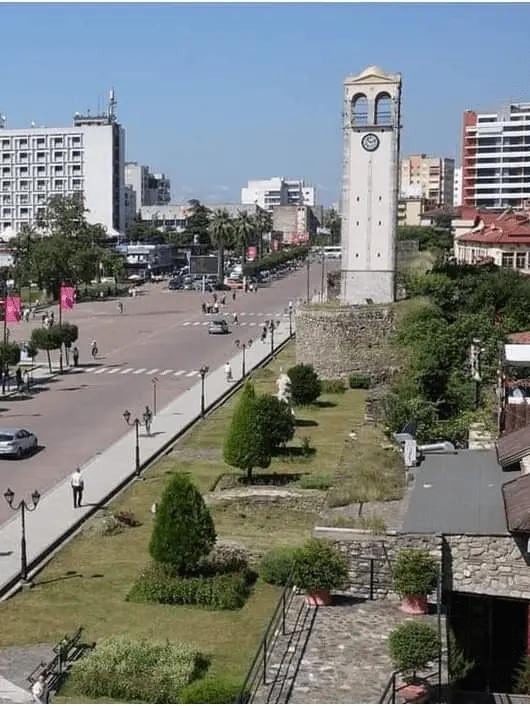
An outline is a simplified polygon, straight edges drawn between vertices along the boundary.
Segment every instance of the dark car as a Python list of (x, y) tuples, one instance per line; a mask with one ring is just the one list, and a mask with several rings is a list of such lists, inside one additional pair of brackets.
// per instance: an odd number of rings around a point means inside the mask
[(218, 320), (213, 320), (209, 323), (208, 330), (209, 334), (229, 334), (229, 327), (227, 321), (223, 319), (216, 319)]
[(171, 279), (168, 283), (168, 289), (171, 290), (179, 290), (183, 288), (182, 280), (178, 279)]

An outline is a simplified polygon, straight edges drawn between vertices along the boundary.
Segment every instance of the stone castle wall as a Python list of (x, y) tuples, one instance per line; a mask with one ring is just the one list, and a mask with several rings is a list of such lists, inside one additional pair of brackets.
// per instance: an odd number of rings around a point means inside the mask
[(362, 306), (301, 306), (296, 313), (296, 358), (298, 363), (311, 364), (322, 379), (332, 379), (344, 377), (353, 372), (368, 373), (380, 378), (391, 368), (388, 356), (388, 348), (384, 344), (394, 329), (394, 313), (392, 305), (366, 305)]

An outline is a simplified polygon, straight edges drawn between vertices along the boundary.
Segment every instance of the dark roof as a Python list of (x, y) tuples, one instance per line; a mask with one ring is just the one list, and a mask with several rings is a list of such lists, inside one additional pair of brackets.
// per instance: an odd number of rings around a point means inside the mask
[(496, 443), (497, 456), (498, 462), (501, 466), (506, 467), (520, 460), (525, 456), (530, 454), (530, 425), (509, 433), (499, 438)]
[(414, 471), (415, 479), (402, 529), (406, 533), (421, 533), (487, 535), (508, 535), (505, 512), (501, 487), (503, 482), (519, 476), (519, 472), (503, 472), (497, 463), (494, 451), (461, 450), (456, 454), (428, 454), (419, 468)]
[(508, 528), (512, 532), (519, 532), (530, 533), (530, 474), (524, 474), (516, 478), (503, 484), (502, 489)]

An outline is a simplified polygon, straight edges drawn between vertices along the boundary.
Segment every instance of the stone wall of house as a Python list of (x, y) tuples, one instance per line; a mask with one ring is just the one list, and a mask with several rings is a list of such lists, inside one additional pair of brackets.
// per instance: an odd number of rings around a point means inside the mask
[(397, 242), (396, 253), (397, 263), (400, 264), (418, 255), (419, 251), (419, 241), (415, 240), (403, 240)]
[(347, 376), (353, 372), (368, 373), (378, 378), (384, 377), (393, 366), (389, 354), (388, 346), (384, 345), (394, 328), (394, 313), (392, 305), (340, 306), (331, 306), (301, 306), (296, 313), (296, 358), (299, 363), (311, 364), (322, 379), (333, 379)]
[(526, 537), (450, 535), (443, 538), (444, 587), (450, 590), (516, 598), (530, 599), (530, 557), (527, 552), (527, 541)]

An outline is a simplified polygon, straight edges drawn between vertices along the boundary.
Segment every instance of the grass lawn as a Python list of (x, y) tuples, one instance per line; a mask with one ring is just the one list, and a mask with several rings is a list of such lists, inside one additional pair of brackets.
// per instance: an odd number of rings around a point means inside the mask
[[(279, 590), (258, 581), (246, 605), (239, 611), (209, 611), (198, 608), (128, 603), (124, 597), (149, 559), (147, 548), (153, 520), (150, 509), (172, 473), (187, 471), (202, 492), (208, 492), (219, 474), (234, 471), (223, 463), (220, 450), (237, 396), (191, 431), (175, 448), (175, 454), (166, 457), (147, 472), (145, 482), (135, 483), (110, 506), (112, 510), (125, 509), (133, 512), (143, 525), (109, 536), (96, 535), (89, 526), (60, 552), (37, 578), (35, 586), (0, 605), (0, 618), (3, 628), (0, 634), (0, 646), (55, 642), (82, 624), (88, 642), (125, 632), (130, 636), (184, 641), (195, 645), (213, 658), (209, 673), (219, 673), (238, 678), (244, 676), (279, 595)], [(334, 473), (340, 461), (346, 437), (355, 422), (363, 417), (365, 391), (348, 391), (342, 395), (324, 395), (320, 405), (297, 410), (296, 418), (302, 421), (291, 444), (300, 446), (306, 435), (317, 452), (309, 458), (274, 458), (267, 472)], [(309, 536), (316, 519), (314, 513), (288, 511), (272, 504), (249, 509), (238, 504), (211, 508), (220, 540), (239, 540), (251, 549), (263, 550), (281, 544), (299, 543)], [(280, 367), (286, 370), (295, 360), (292, 346), (281, 352), (269, 368), (255, 373), (254, 380), (258, 392), (273, 392)], [(66, 684), (59, 699), (86, 703), (82, 694), (71, 694)]]

